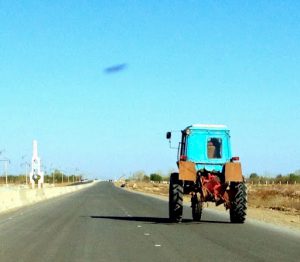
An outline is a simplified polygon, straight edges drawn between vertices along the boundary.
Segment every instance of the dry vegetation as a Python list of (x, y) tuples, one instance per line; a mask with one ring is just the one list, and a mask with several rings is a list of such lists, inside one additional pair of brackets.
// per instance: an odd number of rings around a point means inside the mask
[[(130, 182), (126, 182), (126, 188), (132, 190), (141, 192), (152, 193), (159, 195), (162, 195), (167, 196), (169, 191), (169, 186), (168, 184), (160, 183), (143, 182), (133, 181), (128, 181)], [(114, 184), (118, 185), (116, 186), (122, 186), (120, 185), (125, 183), (123, 182), (118, 182)]]
[(259, 208), (265, 208), (287, 212), (296, 213), (300, 215), (300, 184), (294, 185), (248, 185), (248, 198), (249, 206)]

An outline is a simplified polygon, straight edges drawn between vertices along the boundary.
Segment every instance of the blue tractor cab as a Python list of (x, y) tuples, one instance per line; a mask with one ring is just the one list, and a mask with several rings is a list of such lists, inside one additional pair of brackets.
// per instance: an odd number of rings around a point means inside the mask
[(182, 138), (179, 149), (179, 155), (178, 157), (179, 161), (186, 161), (195, 162), (197, 170), (217, 171), (221, 172), (225, 163), (230, 161), (232, 157), (231, 151), (230, 138), (230, 132), (228, 128), (224, 125), (210, 125), (196, 124), (186, 127), (182, 132)]

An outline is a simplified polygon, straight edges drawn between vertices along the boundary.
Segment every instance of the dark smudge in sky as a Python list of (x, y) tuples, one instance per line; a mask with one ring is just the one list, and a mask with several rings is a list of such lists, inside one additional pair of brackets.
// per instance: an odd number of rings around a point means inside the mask
[(121, 63), (123, 64), (119, 64), (108, 67), (104, 69), (104, 73), (110, 74), (111, 73), (116, 73), (122, 71), (127, 68), (127, 64), (125, 63)]

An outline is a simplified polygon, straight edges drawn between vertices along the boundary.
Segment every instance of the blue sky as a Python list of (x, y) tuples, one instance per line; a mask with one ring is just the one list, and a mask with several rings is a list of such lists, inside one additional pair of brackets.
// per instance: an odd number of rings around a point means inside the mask
[[(193, 123), (208, 123), (225, 124), (231, 129), (233, 152), (241, 158), (244, 174), (255, 172), (266, 174), (288, 173), (300, 168), (300, 143), (299, 139), (300, 117), (300, 1), (178, 1), (61, 1), (0, 1), (0, 121), (1, 125), (0, 150), (5, 149), (4, 155), (11, 160), (10, 169), (12, 173), (21, 172), (22, 155), (30, 161), (33, 139), (38, 139), (40, 155), (45, 166), (57, 167), (71, 172), (76, 168), (92, 177), (112, 178), (140, 170), (150, 173), (159, 170), (165, 173), (176, 166), (176, 151), (169, 149), (165, 134), (167, 130), (182, 129)], [(128, 64), (125, 70), (112, 74), (103, 73), (106, 67), (122, 63)]]

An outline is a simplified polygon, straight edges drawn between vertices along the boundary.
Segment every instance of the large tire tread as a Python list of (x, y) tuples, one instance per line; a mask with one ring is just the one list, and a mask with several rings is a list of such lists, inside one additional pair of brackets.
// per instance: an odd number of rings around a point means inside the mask
[(183, 208), (183, 188), (182, 181), (179, 180), (179, 174), (177, 173), (172, 173), (170, 178), (169, 197), (169, 217), (172, 223), (173, 222), (181, 222), (182, 218)]
[(244, 223), (246, 218), (247, 202), (247, 191), (245, 183), (236, 183), (238, 184), (234, 184), (233, 189), (236, 193), (234, 198), (231, 203), (230, 214), (230, 221), (233, 223)]

